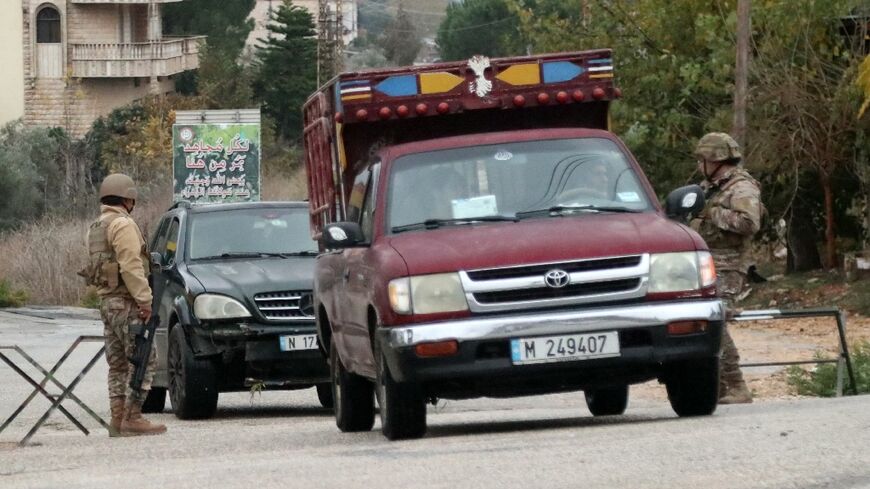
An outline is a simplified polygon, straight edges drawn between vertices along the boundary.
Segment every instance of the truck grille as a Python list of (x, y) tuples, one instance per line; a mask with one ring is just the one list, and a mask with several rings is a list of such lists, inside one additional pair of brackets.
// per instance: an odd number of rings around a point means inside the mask
[(474, 312), (492, 312), (566, 306), (635, 300), (643, 298), (647, 293), (650, 259), (649, 254), (642, 254), (565, 262), (532, 264), (512, 267), (459, 272), (470, 310)]
[(474, 281), (503, 279), (537, 275), (542, 275), (554, 268), (558, 268), (569, 273), (622, 268), (637, 266), (641, 260), (641, 256), (622, 257), (588, 260), (564, 263), (546, 264), (472, 271), (468, 272), (469, 278)]
[(314, 319), (312, 292), (310, 291), (289, 291), (262, 293), (254, 295), (254, 300), (261, 314), (268, 320), (281, 321), (313, 321)]
[(518, 289), (505, 291), (485, 292), (474, 294), (475, 299), (482, 304), (523, 301), (530, 301), (561, 298), (576, 297), (631, 291), (637, 289), (640, 284), (640, 278), (634, 278), (603, 282), (574, 284), (558, 289), (548, 288)]

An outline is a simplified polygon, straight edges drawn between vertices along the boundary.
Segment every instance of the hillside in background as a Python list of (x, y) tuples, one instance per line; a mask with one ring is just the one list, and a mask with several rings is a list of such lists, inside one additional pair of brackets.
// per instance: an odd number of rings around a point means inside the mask
[[(422, 37), (427, 37), (434, 38), (437, 31), (438, 27), (446, 14), (446, 9), (452, 0), (401, 0), (404, 5), (405, 10), (409, 12), (414, 23), (419, 30)], [(400, 0), (359, 0), (359, 9), (365, 9), (371, 13), (382, 12), (384, 16), (395, 17)]]

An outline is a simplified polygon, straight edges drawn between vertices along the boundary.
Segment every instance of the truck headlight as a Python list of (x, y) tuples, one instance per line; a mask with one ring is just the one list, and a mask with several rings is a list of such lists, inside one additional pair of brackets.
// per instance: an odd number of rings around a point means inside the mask
[(200, 319), (221, 319), (244, 318), (251, 317), (250, 313), (244, 305), (235, 299), (226, 296), (214, 294), (200, 294), (194, 301), (194, 313)]
[(425, 275), (396, 279), (389, 283), (389, 295), (391, 306), (396, 313), (403, 314), (425, 314), (461, 311), (467, 310), (468, 306), (458, 273), (439, 274)]
[(650, 270), (649, 293), (675, 292), (697, 290), (714, 284), (716, 280), (716, 273), (712, 257), (709, 252), (684, 252), (680, 253), (651, 254)]

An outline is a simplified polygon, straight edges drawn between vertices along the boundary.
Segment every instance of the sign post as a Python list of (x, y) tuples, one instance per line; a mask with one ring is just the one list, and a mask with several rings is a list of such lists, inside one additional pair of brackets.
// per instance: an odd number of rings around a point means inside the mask
[(217, 111), (194, 112), (177, 113), (176, 123), (173, 127), (173, 159), (174, 201), (187, 201), (193, 203), (210, 203), (260, 201), (260, 134), (259, 111), (256, 111), (256, 122), (248, 120), (242, 121), (239, 112)]

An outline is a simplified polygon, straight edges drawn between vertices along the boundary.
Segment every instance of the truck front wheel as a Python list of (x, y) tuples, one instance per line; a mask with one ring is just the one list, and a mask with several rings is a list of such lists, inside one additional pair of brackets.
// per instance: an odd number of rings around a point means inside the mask
[(337, 427), (343, 432), (349, 432), (370, 431), (374, 423), (374, 406), (373, 385), (367, 380), (359, 376), (346, 371), (341, 362), (334, 341), (330, 345), (330, 367), (332, 378), (332, 396)]
[(719, 364), (719, 358), (712, 358), (703, 360), (679, 363), (670, 367), (665, 382), (669, 400), (674, 411), (681, 417), (709, 415), (715, 411), (718, 403)]
[(378, 352), (377, 385), (376, 389), (383, 435), (390, 440), (421, 438), (426, 433), (426, 406), (425, 399), (415, 383), (400, 383), (395, 381), (390, 373), (383, 354)]
[(624, 413), (627, 407), (629, 390), (628, 384), (622, 386), (585, 390), (584, 392), (587, 406), (590, 412), (595, 416), (616, 415), (620, 415)]

